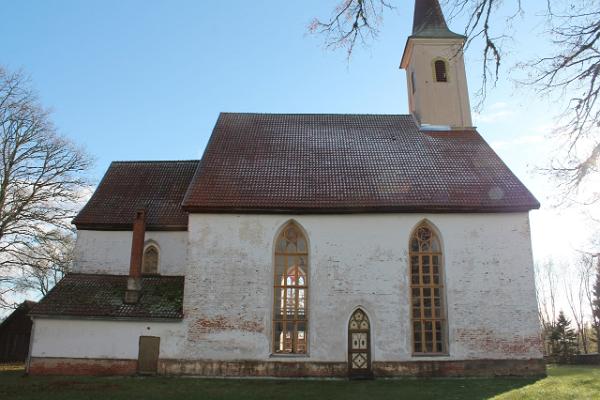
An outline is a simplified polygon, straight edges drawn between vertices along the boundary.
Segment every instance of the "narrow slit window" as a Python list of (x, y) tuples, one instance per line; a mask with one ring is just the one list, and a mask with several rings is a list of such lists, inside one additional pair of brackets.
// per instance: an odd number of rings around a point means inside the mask
[(447, 69), (447, 65), (446, 61), (442, 60), (436, 60), (434, 64), (435, 72), (435, 77), (437, 82), (448, 82)]
[(308, 332), (307, 306), (308, 284), (308, 244), (306, 238), (296, 224), (290, 223), (283, 230), (275, 242), (274, 295), (273, 318), (273, 354), (305, 354), (307, 350)]
[(443, 354), (447, 352), (446, 343), (446, 320), (445, 315), (442, 270), (442, 254), (440, 242), (438, 238), (430, 227), (424, 224), (419, 226), (411, 237), (409, 253), (410, 261), (411, 297), (412, 313), (413, 353), (418, 354)]
[(159, 254), (158, 250), (155, 246), (151, 245), (146, 248), (143, 255), (142, 266), (142, 273), (150, 275), (158, 274), (158, 266)]

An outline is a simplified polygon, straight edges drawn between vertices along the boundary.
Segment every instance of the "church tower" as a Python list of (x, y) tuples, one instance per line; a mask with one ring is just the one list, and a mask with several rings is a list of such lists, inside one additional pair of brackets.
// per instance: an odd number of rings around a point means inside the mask
[(447, 25), (438, 0), (416, 0), (412, 35), (408, 38), (400, 66), (407, 72), (409, 104), (410, 111), (422, 128), (434, 126), (448, 126), (453, 129), (460, 129), (472, 127), (471, 113), (464, 62), (463, 46), (467, 37), (451, 32)]

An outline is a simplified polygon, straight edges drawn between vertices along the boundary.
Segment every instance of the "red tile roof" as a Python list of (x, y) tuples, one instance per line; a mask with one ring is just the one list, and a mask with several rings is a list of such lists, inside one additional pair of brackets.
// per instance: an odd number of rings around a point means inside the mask
[(183, 201), (183, 208), (190, 212), (321, 213), (376, 212), (502, 212), (531, 210), (539, 207), (539, 203), (475, 130), (421, 133), (410, 115), (363, 115), (253, 114), (223, 113), (219, 118), (198, 169)]
[(181, 209), (181, 202), (198, 165), (198, 160), (192, 161), (155, 161), (113, 162), (90, 200), (73, 221), (78, 229), (131, 230), (136, 209), (144, 206), (147, 210), (147, 230), (187, 230), (187, 213)]
[(123, 300), (127, 284), (128, 275), (104, 275), (69, 273), (31, 310), (30, 315), (38, 316), (57, 317), (107, 318), (140, 319), (183, 319), (183, 308), (184, 276), (150, 276), (142, 277), (142, 288), (139, 301), (135, 304), (125, 304)]

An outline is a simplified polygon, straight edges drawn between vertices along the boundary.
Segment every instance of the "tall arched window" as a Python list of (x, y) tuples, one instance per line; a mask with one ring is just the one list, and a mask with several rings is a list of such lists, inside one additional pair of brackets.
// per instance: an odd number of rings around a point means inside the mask
[(411, 295), (412, 301), (413, 352), (419, 354), (443, 354), (447, 352), (446, 339), (446, 320), (445, 316), (442, 269), (442, 253), (440, 241), (433, 230), (426, 222), (416, 228), (410, 240)]
[(307, 240), (298, 226), (294, 222), (289, 222), (278, 236), (275, 244), (274, 293), (273, 332), (273, 352), (284, 354), (303, 354), (307, 352), (308, 325), (307, 312), (308, 270), (308, 247)]
[(447, 69), (447, 63), (445, 60), (439, 59), (434, 62), (435, 76), (436, 82), (447, 82), (448, 80)]
[(142, 262), (142, 274), (158, 274), (158, 269), (159, 253), (157, 247), (153, 245), (150, 245), (144, 250)]

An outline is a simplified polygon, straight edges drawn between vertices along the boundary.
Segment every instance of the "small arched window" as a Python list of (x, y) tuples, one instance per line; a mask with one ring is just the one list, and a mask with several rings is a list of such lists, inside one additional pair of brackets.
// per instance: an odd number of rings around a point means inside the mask
[(275, 243), (274, 257), (275, 261), (273, 323), (273, 352), (280, 354), (303, 354), (307, 352), (308, 329), (307, 309), (308, 275), (308, 245), (307, 240), (298, 226), (291, 221), (282, 230)]
[(446, 339), (446, 320), (445, 316), (442, 269), (442, 251), (439, 239), (428, 223), (422, 223), (414, 231), (410, 241), (410, 247), (411, 295), (412, 313), (413, 353), (418, 354), (442, 354), (447, 352)]
[(158, 274), (158, 270), (159, 252), (157, 247), (153, 245), (149, 245), (145, 250), (143, 255), (142, 266), (142, 273), (150, 275), (154, 274)]
[(434, 62), (435, 76), (436, 82), (448, 82), (447, 63), (445, 60), (439, 59)]

